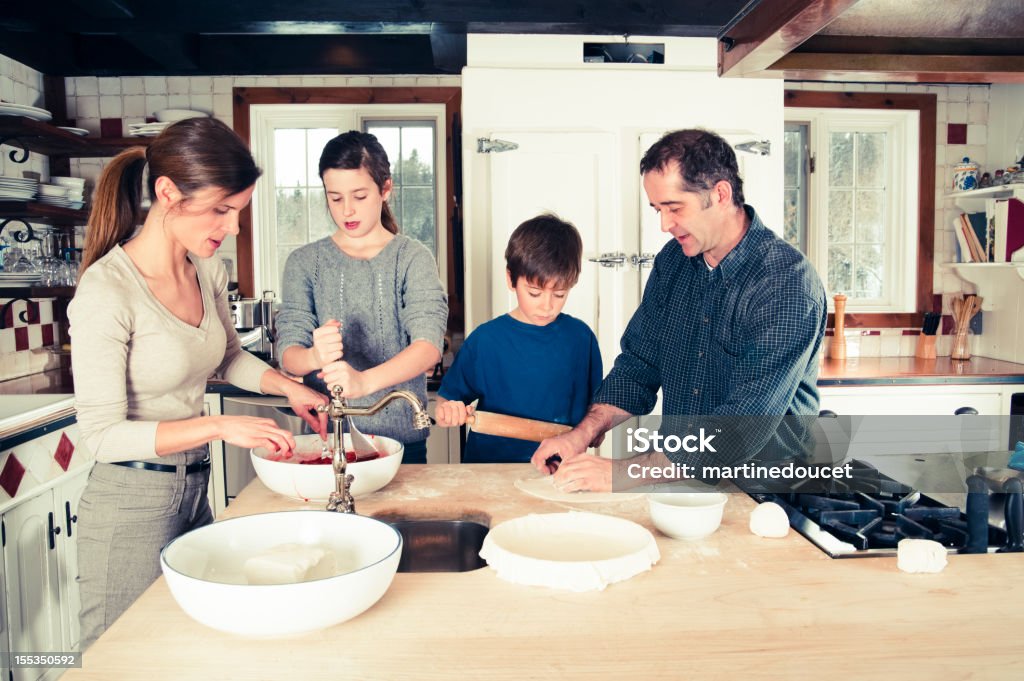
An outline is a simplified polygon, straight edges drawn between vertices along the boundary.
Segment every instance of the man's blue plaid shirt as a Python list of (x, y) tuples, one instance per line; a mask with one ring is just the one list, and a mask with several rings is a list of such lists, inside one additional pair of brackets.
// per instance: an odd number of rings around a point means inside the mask
[[(750, 415), (783, 416), (787, 414), (817, 416), (819, 399), (816, 380), (827, 315), (826, 292), (814, 268), (802, 254), (765, 227), (749, 205), (745, 208), (752, 222), (741, 242), (711, 271), (701, 256), (686, 257), (676, 240), (668, 243), (657, 256), (640, 305), (621, 338), (621, 353), (594, 397), (594, 402), (613, 405), (633, 414), (648, 414), (655, 406), (658, 388), (663, 388), (663, 415), (743, 416)], [(771, 431), (747, 443), (756, 450), (771, 439)]]

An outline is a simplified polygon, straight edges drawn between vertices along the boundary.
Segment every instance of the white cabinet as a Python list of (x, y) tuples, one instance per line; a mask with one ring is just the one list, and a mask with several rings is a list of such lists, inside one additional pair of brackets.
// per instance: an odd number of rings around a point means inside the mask
[(58, 571), (60, 579), (62, 618), (64, 626), (64, 651), (78, 651), (81, 641), (80, 613), (81, 601), (78, 577), (77, 525), (79, 504), (88, 480), (88, 470), (71, 477), (53, 490), (56, 503), (56, 512), (63, 527), (63, 540), (58, 543)]
[(842, 429), (849, 432), (849, 456), (890, 454), (985, 451), (1002, 450), (1008, 448), (1010, 401), (1013, 394), (1021, 390), (1021, 385), (979, 384), (950, 385), (842, 386), (821, 388), (820, 409), (842, 417)]
[[(10, 650), (17, 652), (64, 652), (58, 552), (57, 547), (62, 525), (55, 513), (53, 490), (48, 490), (8, 510), (2, 518), (7, 543), (4, 549), (4, 556), (10, 636)], [(51, 678), (45, 669), (15, 668), (13, 676), (14, 681), (26, 681)]]

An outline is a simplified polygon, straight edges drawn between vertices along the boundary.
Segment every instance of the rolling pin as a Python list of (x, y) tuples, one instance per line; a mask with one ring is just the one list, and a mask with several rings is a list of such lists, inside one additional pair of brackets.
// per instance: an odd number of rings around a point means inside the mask
[(467, 423), (475, 432), (486, 434), (539, 442), (547, 438), (556, 436), (569, 431), (573, 428), (568, 425), (523, 418), (482, 411), (476, 411), (467, 418)]
[(847, 298), (844, 294), (838, 294), (834, 296), (834, 333), (832, 341), (830, 354), (833, 359), (845, 360), (847, 356), (846, 352), (845, 325), (844, 315)]

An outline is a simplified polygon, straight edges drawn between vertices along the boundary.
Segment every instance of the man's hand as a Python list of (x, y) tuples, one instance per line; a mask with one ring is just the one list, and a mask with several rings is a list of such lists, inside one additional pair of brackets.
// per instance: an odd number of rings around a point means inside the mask
[(613, 460), (589, 454), (582, 454), (562, 463), (554, 474), (553, 479), (554, 486), (561, 491), (568, 492), (584, 491), (603, 492), (612, 492), (612, 482)]
[[(570, 460), (584, 453), (590, 438), (577, 429), (573, 429), (567, 433), (543, 440), (531, 459), (531, 464), (541, 472), (550, 474)], [(560, 464), (550, 460), (557, 455), (560, 459)]]

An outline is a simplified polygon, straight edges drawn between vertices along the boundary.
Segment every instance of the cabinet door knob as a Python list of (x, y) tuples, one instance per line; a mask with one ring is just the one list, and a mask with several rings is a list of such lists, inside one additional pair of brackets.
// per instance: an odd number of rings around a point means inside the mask
[(48, 513), (48, 519), (49, 529), (48, 533), (49, 547), (52, 551), (55, 547), (56, 536), (60, 534), (60, 526), (54, 524), (54, 515), (52, 511)]
[(961, 407), (955, 410), (954, 415), (978, 415), (978, 410), (972, 407), (967, 406)]
[(831, 410), (821, 410), (819, 413), (819, 418), (838, 418), (837, 413)]
[(77, 522), (77, 515), (72, 515), (70, 505), (70, 501), (65, 501), (65, 512), (67, 536), (69, 537), (73, 536), (72, 525)]

